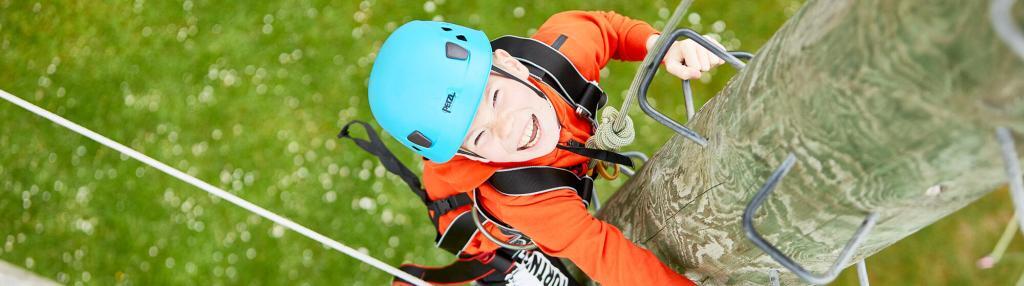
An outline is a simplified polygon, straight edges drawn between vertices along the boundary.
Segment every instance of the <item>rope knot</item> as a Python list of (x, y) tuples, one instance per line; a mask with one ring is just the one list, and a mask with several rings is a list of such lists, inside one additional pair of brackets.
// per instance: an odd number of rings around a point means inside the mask
[(614, 130), (615, 120), (619, 113), (617, 109), (609, 106), (604, 108), (601, 114), (600, 122), (597, 126), (594, 135), (587, 140), (586, 145), (589, 148), (593, 148), (605, 150), (617, 150), (622, 147), (631, 144), (635, 138), (635, 132), (633, 127), (633, 123), (630, 117), (626, 116), (622, 117), (623, 121), (621, 130)]

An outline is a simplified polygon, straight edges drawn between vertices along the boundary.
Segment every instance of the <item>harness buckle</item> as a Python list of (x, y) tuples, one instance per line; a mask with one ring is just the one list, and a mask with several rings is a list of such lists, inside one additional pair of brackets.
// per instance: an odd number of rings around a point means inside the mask
[(435, 215), (439, 216), (448, 212), (453, 209), (452, 208), (453, 203), (451, 202), (452, 196), (441, 200), (435, 201), (434, 205), (435, 207)]
[(575, 111), (577, 115), (587, 118), (592, 118), (593, 114), (586, 109), (582, 104), (578, 104), (576, 105), (576, 109)]
[(433, 201), (427, 204), (428, 209), (434, 212), (433, 216), (436, 218), (441, 216), (451, 211), (463, 206), (467, 205), (472, 202), (470, 198), (464, 193), (461, 193), (437, 200)]

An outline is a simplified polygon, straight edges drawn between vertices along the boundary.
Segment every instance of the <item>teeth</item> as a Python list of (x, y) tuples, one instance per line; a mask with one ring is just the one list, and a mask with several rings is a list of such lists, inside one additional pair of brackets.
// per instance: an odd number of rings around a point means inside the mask
[(519, 142), (519, 145), (521, 148), (526, 146), (529, 142), (533, 131), (533, 127), (532, 120), (531, 120), (530, 124), (524, 127), (521, 138)]
[(537, 141), (533, 134), (537, 131), (536, 123), (531, 116), (530, 124), (524, 127), (519, 143), (519, 149), (523, 149), (531, 147)]

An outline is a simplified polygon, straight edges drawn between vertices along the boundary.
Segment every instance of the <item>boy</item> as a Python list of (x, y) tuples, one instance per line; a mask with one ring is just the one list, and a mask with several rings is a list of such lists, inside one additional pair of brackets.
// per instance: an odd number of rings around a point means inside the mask
[[(506, 240), (531, 241), (546, 255), (569, 259), (591, 278), (603, 285), (694, 285), (691, 281), (662, 264), (652, 253), (631, 243), (617, 228), (593, 217), (586, 209), (587, 200), (579, 188), (559, 187), (513, 194), (496, 185), (494, 178), (499, 173), (537, 167), (562, 168), (581, 178), (590, 171), (588, 152), (582, 152), (578, 142), (585, 142), (593, 133), (592, 112), (583, 112), (581, 106), (565, 95), (567, 88), (550, 84), (531, 72), (530, 62), (501, 49), (492, 50), (492, 44), (482, 32), (448, 23), (414, 21), (402, 26), (391, 35), (378, 53), (369, 82), (369, 101), (373, 113), (380, 125), (402, 143), (423, 156), (423, 186), (431, 202), (445, 202), (444, 207), (431, 207), (431, 216), (439, 230), (439, 245), (444, 244), (449, 231), (468, 213), (474, 216), (486, 214), (482, 231)], [(550, 46), (567, 59), (578, 74), (595, 86), (601, 70), (610, 59), (641, 61), (660, 35), (648, 24), (610, 12), (570, 11), (552, 15), (531, 38)], [(725, 62), (692, 41), (675, 42), (664, 59), (667, 71), (682, 79), (700, 78), (701, 73)], [(454, 248), (460, 259), (486, 261), (491, 267), (496, 252), (503, 253), (497, 243), (471, 231), (466, 243)], [(473, 200), (470, 204), (458, 204), (454, 198), (467, 195)], [(515, 253), (521, 261), (528, 251)]]

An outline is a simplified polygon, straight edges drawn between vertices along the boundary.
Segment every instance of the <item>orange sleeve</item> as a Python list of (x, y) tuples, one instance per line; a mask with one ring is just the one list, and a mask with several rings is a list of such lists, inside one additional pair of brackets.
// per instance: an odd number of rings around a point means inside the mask
[(552, 44), (563, 34), (566, 38), (559, 50), (568, 57), (571, 61), (587, 79), (597, 81), (601, 70), (607, 63), (611, 59), (630, 61), (640, 61), (646, 56), (646, 41), (649, 36), (658, 33), (648, 23), (620, 15), (614, 12), (582, 11), (567, 11), (558, 13), (550, 17), (538, 30), (532, 37), (548, 44)]
[(532, 239), (545, 254), (569, 259), (591, 278), (603, 285), (695, 285), (693, 282), (664, 265), (649, 251), (633, 244), (615, 227), (593, 217), (573, 190), (567, 189), (549, 192), (531, 196), (504, 196), (486, 184), (480, 188), (483, 207), (499, 219), (507, 223)]

